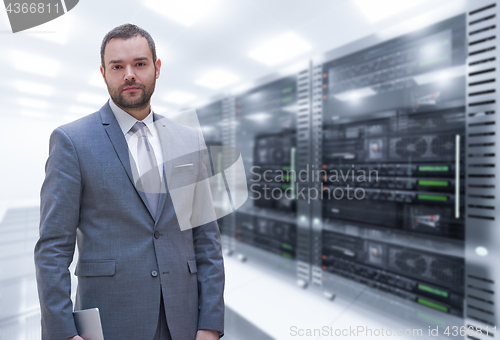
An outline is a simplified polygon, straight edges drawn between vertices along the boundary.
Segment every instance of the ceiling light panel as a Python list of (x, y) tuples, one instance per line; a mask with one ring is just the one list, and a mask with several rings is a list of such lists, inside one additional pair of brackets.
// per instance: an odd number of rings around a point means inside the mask
[(203, 17), (207, 16), (217, 7), (221, 0), (146, 0), (145, 5), (152, 10), (161, 14), (170, 19), (187, 27), (191, 26)]
[(234, 83), (240, 79), (233, 74), (222, 70), (216, 70), (207, 74), (195, 81), (195, 84), (215, 90)]
[(269, 41), (268, 41), (250, 53), (250, 57), (268, 66), (273, 66), (295, 57), (311, 49), (311, 45), (293, 32), (289, 32), (289, 33)]
[(362, 0), (355, 0), (356, 4), (371, 23), (377, 22), (402, 12), (428, 0)]
[(31, 98), (27, 97), (22, 97), (18, 98), (18, 103), (20, 106), (39, 109), (44, 109), (48, 107), (49, 103), (46, 101)]
[(24, 93), (42, 96), (49, 96), (53, 94), (55, 89), (51, 86), (45, 84), (33, 82), (23, 81), (15, 81), (15, 87), (19, 92)]
[(42, 119), (49, 118), (49, 115), (46, 113), (41, 111), (35, 110), (20, 110), (20, 114), (23, 116), (31, 118), (40, 118)]
[(60, 69), (61, 63), (53, 59), (34, 54), (31, 54), (19, 51), (12, 51), (11, 56), (14, 66), (17, 70), (36, 74), (50, 77), (54, 77), (58, 75)]
[(192, 94), (180, 91), (175, 91), (170, 93), (163, 97), (164, 101), (176, 104), (184, 104), (189, 102), (195, 99), (197, 97), (193, 95)]

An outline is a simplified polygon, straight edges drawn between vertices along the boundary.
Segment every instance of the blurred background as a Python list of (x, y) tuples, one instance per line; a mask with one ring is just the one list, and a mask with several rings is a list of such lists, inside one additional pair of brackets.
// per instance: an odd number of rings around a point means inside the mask
[[(226, 267), (226, 339), (326, 339), (332, 337), (370, 339), (379, 337), (492, 339), (496, 336), (499, 312), (495, 281), (500, 279), (495, 259), (500, 257), (496, 173), (496, 117), (498, 54), (496, 34), (500, 5), (497, 0), (314, 0), (310, 1), (260, 0), (187, 0), (181, 1), (127, 0), (112, 2), (86, 0), (57, 19), (31, 29), (13, 34), (6, 11), (0, 10), (0, 82), (1, 118), (6, 127), (0, 134), (2, 160), (0, 176), (0, 340), (40, 340), (40, 317), (32, 252), (38, 236), (39, 198), (51, 130), (96, 111), (110, 98), (99, 71), (101, 40), (110, 29), (124, 23), (133, 23), (147, 30), (155, 40), (162, 66), (151, 106), (156, 113), (171, 115), (195, 107), (207, 146), (234, 146), (241, 152), (246, 174), (227, 174), (229, 183), (247, 182), (251, 197), (238, 211), (219, 220)], [(226, 169), (223, 158), (213, 164), (214, 168)], [(362, 199), (351, 199), (355, 189), (364, 194)], [(306, 180), (293, 176), (302, 170), (309, 175)], [(371, 180), (357, 177), (363, 173), (373, 173)]]

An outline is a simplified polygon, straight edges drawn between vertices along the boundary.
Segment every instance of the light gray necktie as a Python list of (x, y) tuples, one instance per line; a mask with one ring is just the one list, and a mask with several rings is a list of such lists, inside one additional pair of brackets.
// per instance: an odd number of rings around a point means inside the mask
[(137, 184), (139, 190), (145, 193), (154, 218), (156, 218), (156, 216), (161, 186), (161, 181), (156, 158), (152, 146), (147, 137), (145, 123), (137, 121), (131, 129), (132, 133), (137, 133), (139, 131), (138, 135), (137, 154), (137, 164), (141, 175), (140, 180)]

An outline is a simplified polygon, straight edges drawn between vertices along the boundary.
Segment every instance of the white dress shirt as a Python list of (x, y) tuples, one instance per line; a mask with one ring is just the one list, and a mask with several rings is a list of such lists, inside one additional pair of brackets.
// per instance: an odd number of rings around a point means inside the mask
[[(134, 134), (131, 129), (138, 120), (123, 110), (114, 103), (112, 99), (109, 99), (109, 104), (114, 115), (125, 137), (131, 154), (136, 164), (138, 158), (137, 147), (139, 134)], [(161, 180), (163, 181), (163, 158), (161, 144), (159, 136), (156, 127), (153, 123), (154, 122), (153, 115), (153, 111), (150, 109), (148, 116), (141, 121), (146, 124), (146, 131), (148, 139), (153, 148), (159, 171)], [(139, 176), (143, 175), (138, 168)]]

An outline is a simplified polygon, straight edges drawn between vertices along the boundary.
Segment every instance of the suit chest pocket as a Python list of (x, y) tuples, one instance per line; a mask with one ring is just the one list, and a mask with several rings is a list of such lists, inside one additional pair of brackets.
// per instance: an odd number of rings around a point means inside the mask
[(192, 162), (184, 162), (182, 163), (173, 165), (172, 173), (176, 173), (193, 172), (194, 170), (194, 163)]

